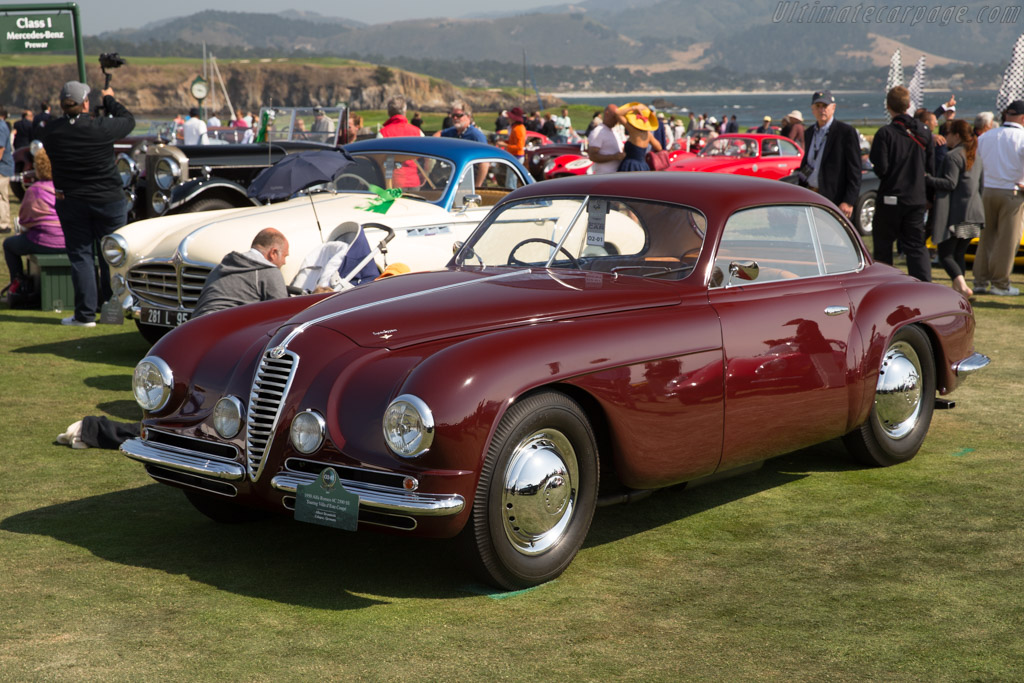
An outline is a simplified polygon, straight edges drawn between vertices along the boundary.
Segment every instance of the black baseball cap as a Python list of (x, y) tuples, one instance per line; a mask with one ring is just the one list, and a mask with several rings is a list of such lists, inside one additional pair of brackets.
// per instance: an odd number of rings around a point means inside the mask
[(1024, 100), (1014, 100), (1006, 108), (1004, 113), (1010, 115), (1019, 115), (1024, 114)]
[(812, 96), (812, 106), (820, 102), (827, 105), (834, 104), (835, 100), (830, 90), (816, 91)]

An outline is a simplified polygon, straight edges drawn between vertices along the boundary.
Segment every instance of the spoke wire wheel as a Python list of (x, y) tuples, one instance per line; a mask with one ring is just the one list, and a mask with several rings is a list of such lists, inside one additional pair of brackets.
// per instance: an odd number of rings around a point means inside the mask
[(908, 461), (918, 452), (927, 434), (933, 413), (936, 387), (936, 369), (931, 344), (927, 334), (917, 326), (908, 326), (897, 331), (882, 357), (871, 410), (867, 421), (844, 437), (846, 446), (856, 458), (865, 464), (873, 466), (888, 466)]
[(538, 585), (557, 577), (572, 561), (585, 539), (595, 510), (599, 476), (598, 454), (595, 437), (581, 405), (563, 394), (554, 391), (535, 394), (513, 404), (499, 422), (482, 466), (470, 519), (462, 533), (462, 543), (468, 559), (482, 579), (501, 588), (512, 590)]

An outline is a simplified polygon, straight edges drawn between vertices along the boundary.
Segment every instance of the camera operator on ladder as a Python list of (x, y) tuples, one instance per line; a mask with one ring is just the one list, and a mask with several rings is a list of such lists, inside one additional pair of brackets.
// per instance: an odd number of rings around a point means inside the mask
[(94, 244), (126, 223), (128, 206), (115, 164), (114, 143), (131, 134), (135, 126), (134, 116), (114, 98), (107, 73), (107, 85), (102, 92), (102, 106), (106, 116), (95, 118), (90, 115), (89, 86), (77, 81), (68, 81), (60, 91), (60, 105), (64, 115), (48, 125), (44, 144), (51, 161), (56, 198), (55, 207), (64, 231), (68, 257), (71, 263), (75, 314), (60, 321), (66, 325), (94, 327), (98, 306), (111, 297), (108, 265), (102, 257), (98, 259), (100, 268), (99, 292), (93, 263)]

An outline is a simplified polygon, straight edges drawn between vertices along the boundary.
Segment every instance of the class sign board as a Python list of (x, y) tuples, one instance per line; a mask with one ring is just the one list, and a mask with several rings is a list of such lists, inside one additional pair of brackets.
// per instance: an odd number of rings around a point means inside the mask
[(67, 14), (8, 14), (0, 16), (0, 53), (37, 52), (65, 50), (75, 50), (75, 42), (73, 34), (71, 16)]

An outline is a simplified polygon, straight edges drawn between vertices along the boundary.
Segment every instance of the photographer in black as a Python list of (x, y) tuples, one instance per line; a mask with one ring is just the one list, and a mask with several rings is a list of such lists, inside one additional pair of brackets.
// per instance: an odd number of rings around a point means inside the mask
[(127, 204), (120, 177), (115, 167), (114, 142), (130, 135), (136, 125), (133, 115), (114, 98), (113, 90), (107, 86), (102, 92), (102, 105), (105, 116), (95, 118), (90, 115), (89, 86), (77, 81), (68, 81), (60, 92), (60, 104), (64, 116), (50, 122), (43, 142), (51, 161), (56, 198), (56, 208), (65, 236), (68, 257), (71, 263), (74, 294), (74, 314), (62, 320), (62, 324), (92, 327), (99, 305), (111, 297), (108, 267), (104, 259), (100, 258), (100, 289), (99, 293), (93, 264), (94, 244), (127, 222)]

